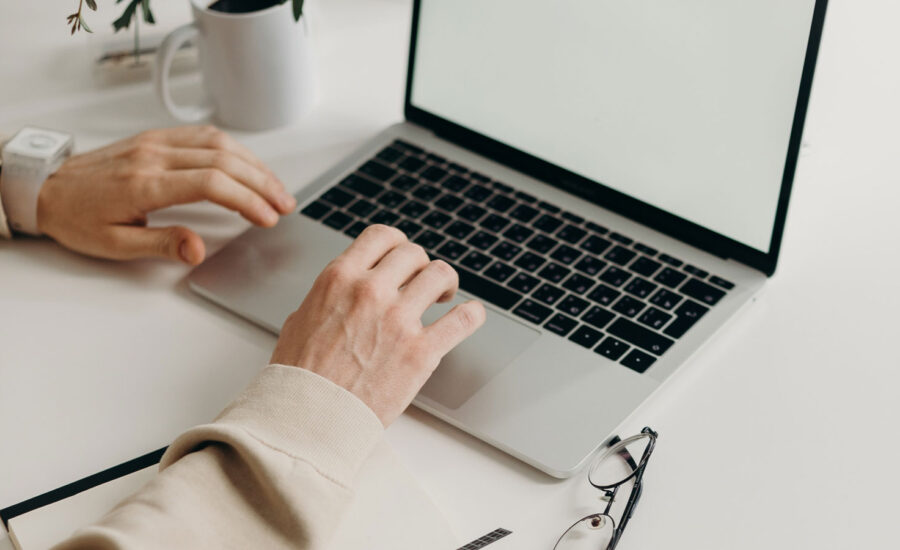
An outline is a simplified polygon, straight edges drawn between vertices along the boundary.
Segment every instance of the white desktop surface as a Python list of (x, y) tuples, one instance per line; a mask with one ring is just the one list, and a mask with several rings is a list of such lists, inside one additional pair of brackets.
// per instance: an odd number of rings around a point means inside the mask
[[(900, 485), (900, 446), (893, 432), (900, 417), (900, 348), (900, 298), (895, 286), (900, 270), (900, 73), (898, 69), (900, 4), (890, 0), (832, 0), (779, 269), (757, 301), (694, 357), (688, 367), (629, 420), (629, 431), (651, 424), (661, 435), (647, 473), (642, 501), (619, 548), (896, 548), (896, 495)], [(155, 260), (121, 264), (78, 257), (45, 240), (20, 239), (0, 245), (0, 506), (6, 506), (164, 445), (185, 428), (213, 417), (266, 362), (275, 340), (271, 335), (189, 293), (184, 281), (188, 268)], [(410, 10), (409, 0), (325, 0), (309, 4), (318, 46), (320, 97), (316, 110), (295, 127), (237, 137), (274, 165), (293, 191), (401, 115)], [(150, 127), (173, 124), (155, 100), (148, 81), (117, 86), (95, 75), (87, 57), (88, 37), (69, 37), (63, 21), (77, 1), (46, 0), (39, 2), (5, 2), (0, 12), (0, 132), (12, 132), (27, 123), (72, 131), (82, 151)], [(475, 536), (495, 527), (526, 525), (531, 532), (511, 548), (549, 548), (577, 505), (569, 500), (584, 479), (557, 482), (417, 410), (411, 410), (388, 430), (388, 439), (460, 536)], [(207, 206), (177, 208), (151, 218), (154, 223), (180, 222), (197, 227), (213, 251), (248, 227), (240, 218)], [(187, 19), (187, 2), (154, 2), (162, 26)], [(120, 12), (111, 2), (103, 2), (94, 29)]]

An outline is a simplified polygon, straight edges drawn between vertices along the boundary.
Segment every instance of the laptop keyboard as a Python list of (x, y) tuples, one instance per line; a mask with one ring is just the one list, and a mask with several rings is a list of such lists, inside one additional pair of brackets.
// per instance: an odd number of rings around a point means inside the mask
[(734, 287), (732, 283), (630, 238), (409, 143), (397, 140), (302, 209), (300, 213), (355, 238), (370, 224), (380, 223), (398, 228), (432, 256), (447, 261), (457, 270), (461, 289), (532, 324), (556, 334), (642, 374)]

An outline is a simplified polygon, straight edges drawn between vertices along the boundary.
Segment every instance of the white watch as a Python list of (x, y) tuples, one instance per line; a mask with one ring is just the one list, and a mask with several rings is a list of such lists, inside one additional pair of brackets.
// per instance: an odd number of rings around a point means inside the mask
[(2, 150), (2, 169), (0, 169), (0, 195), (9, 225), (13, 230), (33, 235), (40, 235), (37, 220), (37, 205), (39, 193), (45, 180), (56, 171), (71, 154), (74, 144), (73, 136), (65, 133), (32, 127), (25, 127), (6, 143)]

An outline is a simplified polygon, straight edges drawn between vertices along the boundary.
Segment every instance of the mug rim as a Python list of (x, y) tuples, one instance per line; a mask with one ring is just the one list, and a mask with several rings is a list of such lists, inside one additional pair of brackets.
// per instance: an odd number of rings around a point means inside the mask
[(286, 9), (290, 8), (291, 1), (289, 0), (283, 2), (264, 9), (245, 13), (229, 13), (216, 10), (210, 10), (209, 6), (217, 0), (191, 0), (192, 7), (208, 15), (225, 19), (250, 19), (256, 17), (261, 17), (279, 9)]

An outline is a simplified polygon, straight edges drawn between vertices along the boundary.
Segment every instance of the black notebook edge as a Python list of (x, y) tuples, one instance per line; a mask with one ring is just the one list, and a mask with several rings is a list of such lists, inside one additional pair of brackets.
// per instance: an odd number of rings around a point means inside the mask
[(8, 522), (14, 518), (85, 491), (159, 463), (167, 447), (159, 449), (86, 477), (13, 505), (0, 509), (0, 519), (5, 529), (9, 530)]

